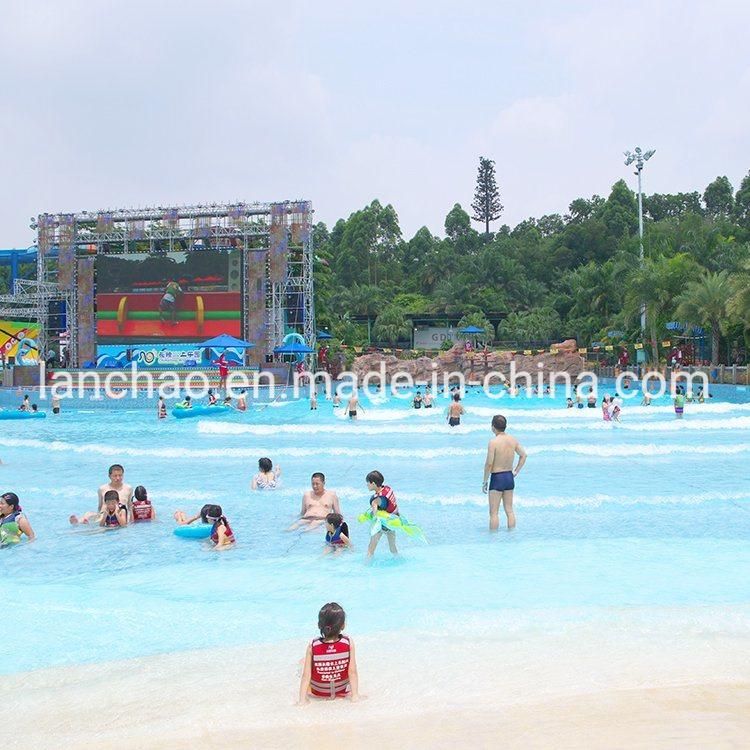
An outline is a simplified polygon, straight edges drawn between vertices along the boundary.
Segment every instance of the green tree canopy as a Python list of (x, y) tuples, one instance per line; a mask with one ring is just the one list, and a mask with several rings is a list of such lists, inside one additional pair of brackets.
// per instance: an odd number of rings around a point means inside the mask
[(485, 224), (485, 234), (489, 235), (489, 223), (499, 218), (504, 208), (500, 201), (499, 191), (496, 182), (494, 161), (484, 157), (480, 157), (475, 193), (471, 208), (474, 212), (473, 220)]
[(731, 215), (734, 205), (733, 187), (726, 176), (719, 176), (706, 187), (703, 196), (706, 212), (709, 216), (716, 217), (721, 216), (726, 217)]
[(689, 282), (683, 293), (676, 299), (677, 305), (676, 316), (689, 322), (708, 326), (711, 331), (711, 363), (715, 365), (719, 363), (719, 350), (721, 331), (726, 324), (728, 316), (727, 311), (727, 306), (731, 291), (729, 275), (723, 271), (718, 273), (706, 273), (700, 279)]

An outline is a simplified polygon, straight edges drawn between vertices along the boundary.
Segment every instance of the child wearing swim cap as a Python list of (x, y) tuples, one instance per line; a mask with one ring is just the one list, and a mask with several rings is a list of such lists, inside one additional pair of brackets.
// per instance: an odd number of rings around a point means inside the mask
[(321, 608), (318, 618), (319, 638), (315, 638), (307, 648), (300, 685), (299, 706), (309, 702), (310, 697), (329, 700), (348, 697), (353, 703), (359, 700), (358, 683), (358, 675), (354, 644), (351, 638), (343, 634), (346, 618), (343, 608), (338, 603), (328, 603)]

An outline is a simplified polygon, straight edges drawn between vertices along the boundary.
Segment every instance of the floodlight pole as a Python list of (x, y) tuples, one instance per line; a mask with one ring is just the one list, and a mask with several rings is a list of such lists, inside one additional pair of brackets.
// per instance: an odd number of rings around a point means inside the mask
[[(642, 187), (642, 171), (644, 164), (655, 152), (653, 149), (642, 153), (641, 147), (636, 147), (633, 153), (626, 151), (625, 154), (626, 157), (625, 164), (629, 165), (635, 162), (636, 169), (636, 173), (638, 180), (638, 206), (639, 228), (640, 262), (642, 267), (644, 261), (643, 230)], [(644, 301), (641, 305), (641, 328), (642, 336), (645, 340), (646, 322), (646, 306)]]

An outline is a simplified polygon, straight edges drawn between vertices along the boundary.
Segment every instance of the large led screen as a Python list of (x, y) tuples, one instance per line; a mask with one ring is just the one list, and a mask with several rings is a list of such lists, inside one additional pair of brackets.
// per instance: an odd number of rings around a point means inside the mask
[(101, 255), (96, 258), (96, 276), (97, 336), (99, 341), (133, 340), (144, 341), (155, 339), (198, 341), (224, 333), (241, 337), (241, 268), (240, 252), (206, 251), (164, 253), (156, 255), (139, 254)]

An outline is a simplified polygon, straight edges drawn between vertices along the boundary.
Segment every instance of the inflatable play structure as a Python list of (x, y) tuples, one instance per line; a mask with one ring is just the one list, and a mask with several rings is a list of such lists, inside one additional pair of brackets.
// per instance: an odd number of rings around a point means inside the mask
[(101, 293), (97, 295), (97, 336), (104, 338), (119, 339), (123, 338), (147, 340), (151, 338), (187, 339), (205, 338), (225, 333), (241, 337), (242, 308), (241, 295), (237, 292), (187, 292), (181, 295), (177, 305), (176, 322), (172, 322), (170, 312), (161, 313), (160, 308), (162, 293)]
[(214, 417), (225, 416), (235, 410), (231, 407), (218, 404), (213, 406), (201, 405), (197, 405), (190, 408), (185, 408), (177, 405), (172, 409), (172, 414), (175, 418), (180, 419), (192, 418), (210, 416)]
[(0, 420), (17, 420), (38, 419), (46, 418), (46, 413), (44, 412), (23, 411), (17, 410), (0, 410)]

